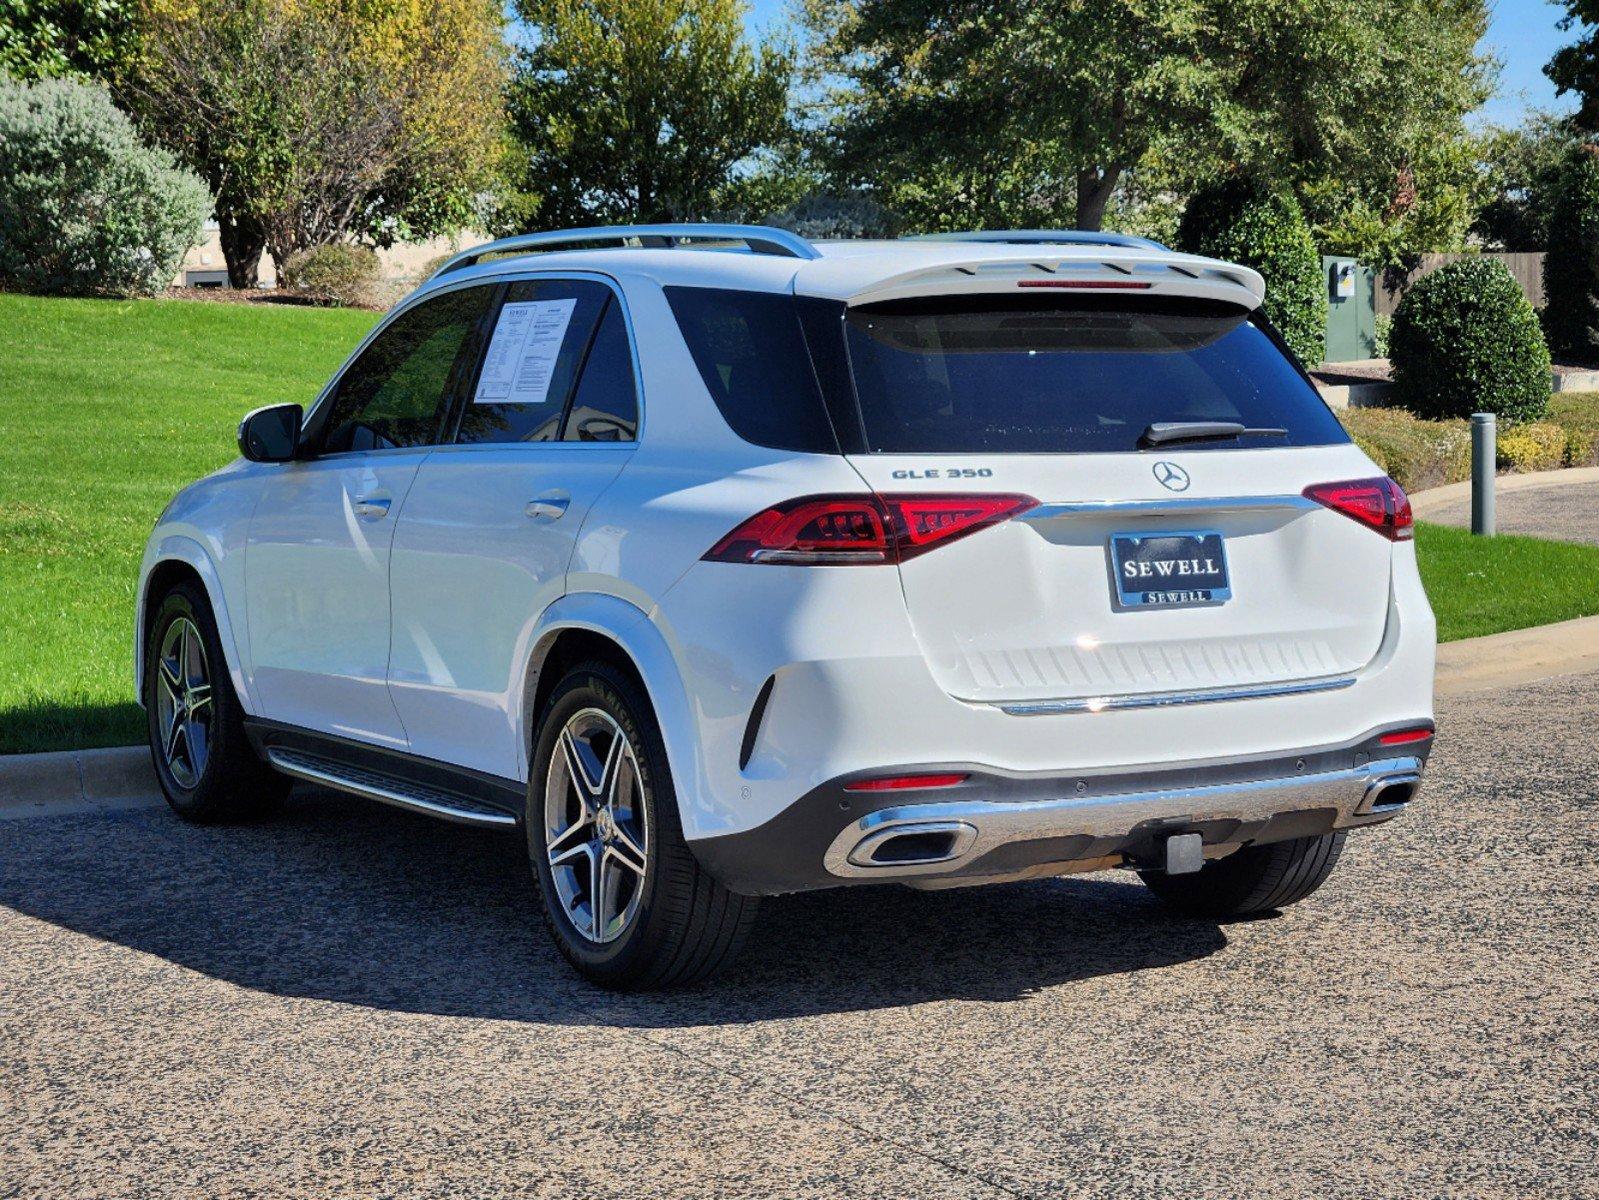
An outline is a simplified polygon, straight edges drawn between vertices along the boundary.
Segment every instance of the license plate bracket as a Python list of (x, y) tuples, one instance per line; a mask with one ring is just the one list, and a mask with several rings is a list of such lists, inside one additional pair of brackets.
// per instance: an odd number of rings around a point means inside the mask
[(1223, 534), (1213, 530), (1112, 533), (1107, 548), (1117, 608), (1123, 610), (1163, 609), (1219, 605), (1231, 599), (1232, 590)]

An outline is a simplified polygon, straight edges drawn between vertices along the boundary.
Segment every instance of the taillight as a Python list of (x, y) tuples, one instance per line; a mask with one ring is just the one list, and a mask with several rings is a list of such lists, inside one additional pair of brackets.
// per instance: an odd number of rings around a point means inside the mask
[(1385, 476), (1378, 478), (1312, 485), (1303, 491), (1304, 496), (1368, 527), (1395, 541), (1413, 538), (1414, 520), (1410, 502), (1402, 489), (1391, 479)]
[(995, 495), (945, 494), (887, 495), (864, 494), (811, 496), (788, 501), (762, 511), (736, 527), (703, 556), (707, 561), (801, 565), (867, 565), (901, 562), (1005, 520), (1038, 504), (1032, 497), (1011, 494)]

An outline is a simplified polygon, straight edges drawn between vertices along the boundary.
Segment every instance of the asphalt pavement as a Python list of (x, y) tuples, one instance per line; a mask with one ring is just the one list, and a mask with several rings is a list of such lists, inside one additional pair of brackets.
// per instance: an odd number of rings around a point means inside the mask
[(1276, 917), (1227, 925), (1170, 916), (1126, 873), (939, 893), (865, 888), (769, 901), (747, 955), (731, 977), (692, 993), (619, 998), (578, 981), (544, 939), (516, 837), (450, 827), (319, 792), (297, 797), (282, 816), (260, 826), (199, 830), (155, 808), (15, 819), (0, 824), (0, 1197), (460, 1196), (973, 1197), (1006, 1196), (1599, 1197), (1599, 674), (1450, 698), (1439, 705), (1441, 737), (1421, 800), (1401, 821), (1351, 838), (1338, 872), (1316, 896)]

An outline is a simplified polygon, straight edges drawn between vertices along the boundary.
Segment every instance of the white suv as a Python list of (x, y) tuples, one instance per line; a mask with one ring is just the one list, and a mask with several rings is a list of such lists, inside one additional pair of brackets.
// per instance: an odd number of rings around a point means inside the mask
[(1388, 820), (1414, 796), (1430, 744), (1434, 622), (1417, 573), (1407, 499), (1347, 436), (1259, 312), (1263, 282), (1253, 271), (1113, 234), (1024, 232), (813, 244), (778, 229), (736, 226), (646, 226), (522, 236), (459, 255), (385, 318), (313, 403), (257, 410), (239, 428), (242, 459), (182, 491), (158, 521), (141, 566), (135, 663), (159, 777), (175, 810), (202, 822), (253, 814), (300, 778), (462, 823), (523, 828), (552, 935), (579, 970), (610, 986), (661, 986), (702, 978), (730, 960), (764, 894), (889, 880), (928, 889), (1131, 866), (1171, 905), (1220, 918), (1294, 903), (1327, 878), (1348, 830)]

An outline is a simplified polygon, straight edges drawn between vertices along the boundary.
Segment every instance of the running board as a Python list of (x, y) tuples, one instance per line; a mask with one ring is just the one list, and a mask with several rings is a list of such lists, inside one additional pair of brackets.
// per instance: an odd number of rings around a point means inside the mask
[(401, 808), (460, 824), (484, 827), (513, 827), (517, 822), (514, 816), (462, 795), (430, 787), (408, 780), (284, 747), (268, 747), (265, 755), (272, 766), (286, 775)]

